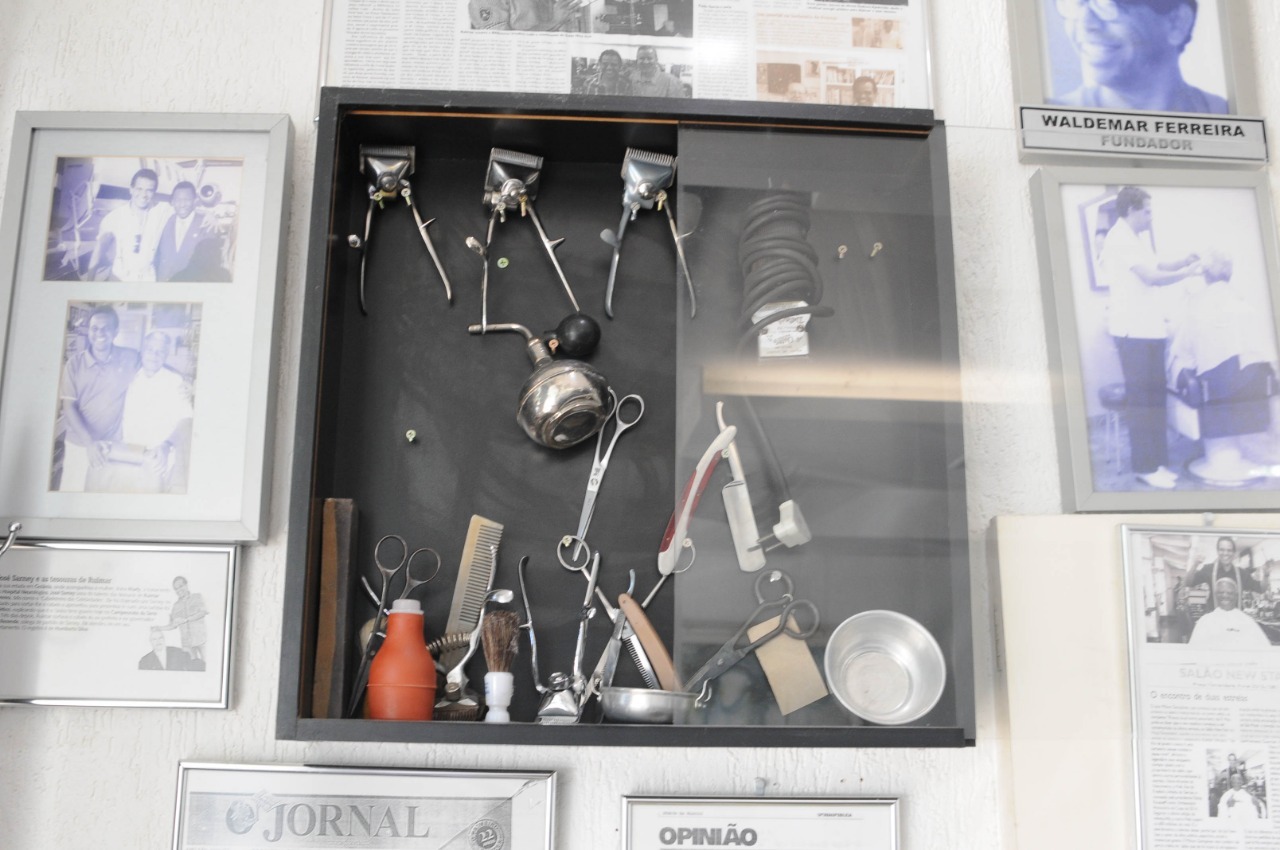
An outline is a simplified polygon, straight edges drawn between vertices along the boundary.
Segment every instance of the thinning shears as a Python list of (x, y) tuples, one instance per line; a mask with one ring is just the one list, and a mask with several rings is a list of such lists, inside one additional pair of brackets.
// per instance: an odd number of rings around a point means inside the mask
[[(592, 519), (601, 484), (615, 446), (621, 435), (639, 422), (645, 411), (644, 399), (636, 394), (629, 394), (619, 399), (611, 388), (610, 393), (614, 401), (613, 410), (598, 432), (594, 458), (585, 494), (576, 534), (563, 540), (561, 546), (573, 543), (573, 562), (582, 557), (586, 535)], [(614, 421), (614, 428), (606, 446), (605, 432), (608, 428), (610, 419)]]
[[(787, 574), (779, 569), (760, 573), (755, 583), (755, 595), (759, 605), (742, 626), (685, 685), (685, 690), (694, 693), (702, 693), (699, 700), (704, 701), (708, 698), (706, 691), (709, 684), (762, 645), (783, 634), (803, 641), (815, 634), (819, 626), (818, 608), (811, 601), (794, 599), (794, 584)], [(775, 615), (779, 621), (770, 631), (740, 645), (752, 627)]]

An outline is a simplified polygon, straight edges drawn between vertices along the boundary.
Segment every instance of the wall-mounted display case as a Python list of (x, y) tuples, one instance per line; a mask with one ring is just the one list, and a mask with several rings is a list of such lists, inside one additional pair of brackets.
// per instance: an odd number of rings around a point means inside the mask
[[(293, 739), (661, 746), (961, 746), (974, 743), (972, 655), (961, 411), (944, 127), (925, 111), (756, 104), (747, 118), (739, 104), (419, 92), (325, 89), (320, 113), (292, 487), (278, 736)], [(600, 321), (603, 339), (588, 360), (618, 394), (642, 396), (645, 414), (615, 445), (587, 538), (600, 555), (599, 588), (614, 601), (634, 574), (637, 599), (658, 583), (658, 549), (689, 474), (721, 429), (715, 409), (734, 427), (741, 481), (761, 537), (807, 524), (809, 539), (766, 552), (761, 572), (742, 570), (721, 491), (735, 479), (727, 462), (711, 473), (685, 535), (691, 543), (646, 610), (685, 682), (753, 615), (757, 578), (782, 570), (819, 615), (814, 634), (787, 647), (801, 680), (764, 672), (755, 653), (715, 680), (708, 703), (667, 726), (605, 722), (594, 699), (575, 725), (538, 724), (528, 641), (520, 639), (510, 724), (336, 719), (311, 702), (319, 614), (322, 509), (325, 498), (352, 498), (360, 512), (353, 573), (379, 588), (373, 547), (387, 533), (440, 551), (444, 567), (425, 592), (427, 638), (444, 629), (470, 517), (478, 514), (504, 524), (494, 586), (515, 591), (510, 607), (524, 615), (516, 563), (524, 556), (541, 673), (570, 669), (586, 584), (556, 560), (557, 543), (576, 531), (596, 440), (557, 451), (534, 444), (516, 424), (517, 395), (531, 368), (515, 333), (468, 333), (481, 319), (482, 260), (466, 241), (486, 242), (485, 171), (494, 147), (543, 157), (536, 208), (582, 310)], [(824, 655), (835, 628), (855, 614), (880, 609), (906, 614), (937, 640), (946, 671), (939, 699), (920, 716), (900, 725), (876, 725), (851, 713), (833, 691), (900, 692), (899, 672), (884, 667), (824, 674)], [(521, 323), (536, 333), (555, 326), (572, 309), (535, 229), (515, 213), (493, 227), (486, 321)], [(602, 306), (613, 252), (600, 231), (618, 228), (624, 184), (618, 173), (629, 148), (677, 158), (674, 207), (693, 286), (681, 271), (665, 214), (644, 209), (627, 225), (609, 319)], [(451, 304), (407, 210), (377, 210), (365, 253), (365, 309), (359, 309), (361, 254), (347, 237), (364, 234), (369, 180), (360, 170), (362, 144), (414, 147), (413, 195), (454, 288)], [(775, 256), (799, 255), (812, 278), (794, 286), (788, 275), (743, 278)], [(759, 332), (760, 311), (804, 301), (794, 332)], [(602, 609), (587, 626), (585, 669), (589, 674), (613, 630)], [(363, 590), (356, 590), (351, 633), (375, 612)], [(641, 675), (624, 655), (616, 684), (640, 687)], [(779, 700), (808, 687), (811, 695), (783, 715)], [(486, 668), (479, 653), (467, 671), (476, 689)]]

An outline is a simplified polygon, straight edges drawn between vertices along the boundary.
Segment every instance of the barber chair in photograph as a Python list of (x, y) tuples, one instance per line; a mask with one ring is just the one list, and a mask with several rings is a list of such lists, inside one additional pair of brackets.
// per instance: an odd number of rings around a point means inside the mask
[(1172, 392), (1177, 399), (1194, 413), (1195, 432), (1186, 435), (1202, 442), (1205, 455), (1188, 463), (1187, 470), (1192, 476), (1212, 486), (1231, 487), (1240, 486), (1266, 476), (1268, 472), (1267, 464), (1248, 459), (1241, 443), (1243, 436), (1268, 431), (1271, 426), (1271, 399), (1280, 388), (1274, 371), (1269, 364), (1259, 362), (1240, 367), (1239, 357), (1233, 357), (1200, 374), (1185, 368), (1178, 376)]
[(1127, 437), (1124, 419), (1124, 412), (1127, 406), (1127, 397), (1125, 383), (1120, 382), (1107, 384), (1099, 388), (1098, 395), (1099, 402), (1105, 412), (1103, 416), (1103, 436), (1108, 464), (1118, 469), (1122, 467), (1124, 462), (1124, 448)]

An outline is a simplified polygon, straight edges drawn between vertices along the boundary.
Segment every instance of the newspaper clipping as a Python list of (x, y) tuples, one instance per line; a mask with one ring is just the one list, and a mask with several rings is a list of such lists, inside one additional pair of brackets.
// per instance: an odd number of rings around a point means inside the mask
[(423, 850), (547, 850), (551, 846), (554, 776), (547, 773), (490, 773), (261, 765), (212, 765), (185, 763), (180, 768), (179, 810), (175, 841), (175, 850), (225, 850), (256, 847), (393, 849), (411, 847)]
[(1125, 528), (1124, 539), (1131, 649), (1131, 668), (1142, 847), (1146, 850), (1195, 850), (1280, 848), (1280, 832), (1275, 828), (1270, 805), (1270, 748), (1280, 743), (1280, 534), (1242, 531)]
[(325, 83), (342, 86), (741, 100), (913, 108), (931, 108), (925, 0), (876, 0), (867, 3), (838, 0), (685, 0), (626, 2), (601, 0), (334, 0)]

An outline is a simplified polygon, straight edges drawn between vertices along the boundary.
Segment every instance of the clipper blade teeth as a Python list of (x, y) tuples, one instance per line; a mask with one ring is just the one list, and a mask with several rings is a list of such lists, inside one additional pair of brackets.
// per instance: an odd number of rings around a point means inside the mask
[(624, 157), (623, 167), (625, 172), (627, 164), (633, 161), (675, 169), (675, 160), (673, 156), (632, 148), (628, 148)]
[(521, 152), (498, 148), (492, 148), (491, 153), (490, 163), (500, 162), (501, 163), (520, 166), (539, 170), (542, 166), (543, 158), (538, 156)]

